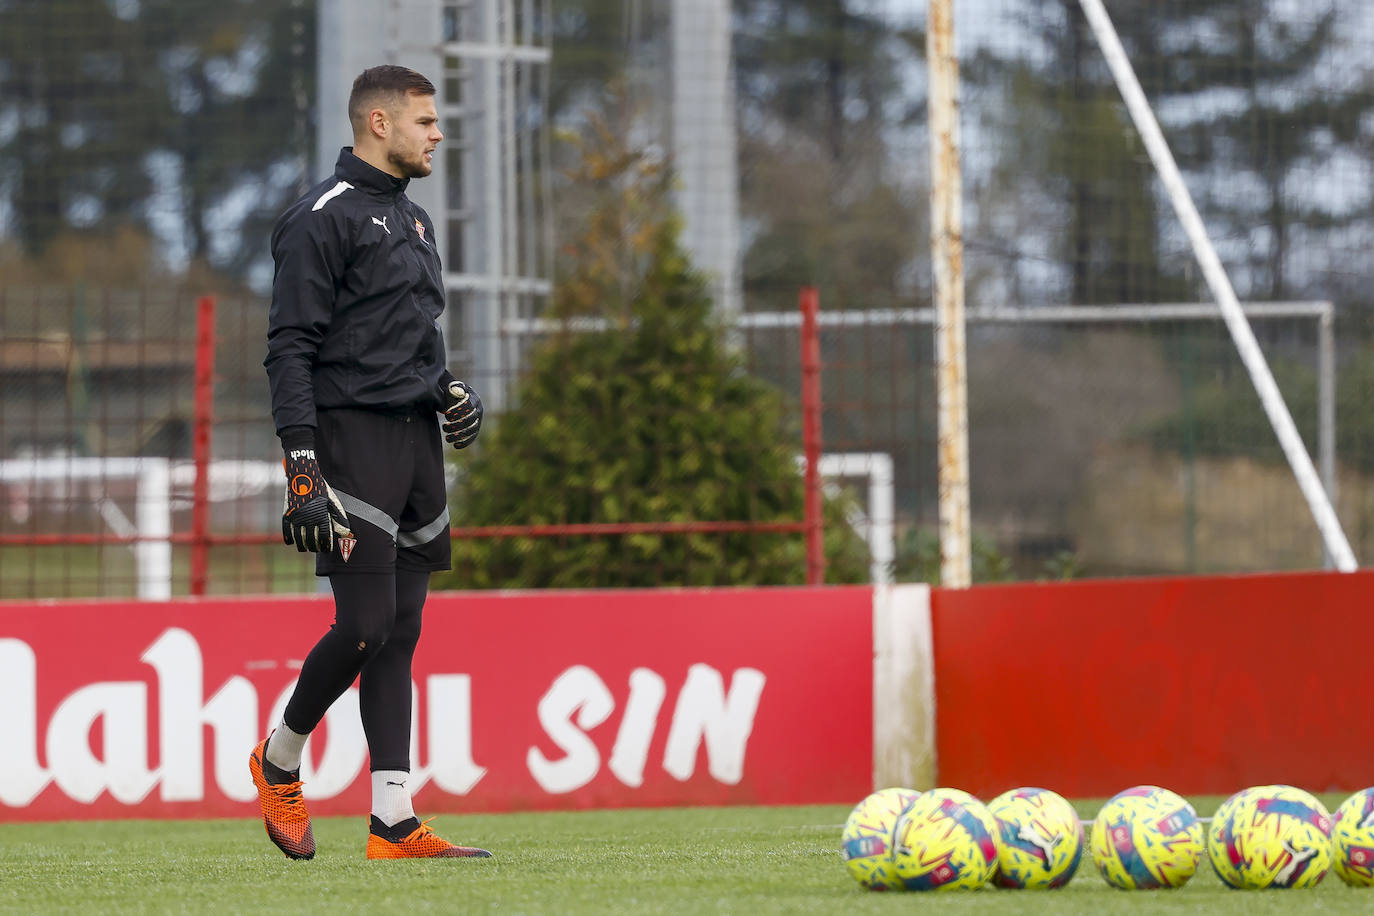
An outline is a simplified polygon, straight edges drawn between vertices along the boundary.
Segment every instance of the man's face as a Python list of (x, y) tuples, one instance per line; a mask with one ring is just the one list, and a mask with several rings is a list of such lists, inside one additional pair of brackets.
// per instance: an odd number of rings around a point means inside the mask
[(432, 156), (443, 135), (439, 126), (434, 96), (409, 93), (404, 96), (404, 102), (392, 115), (392, 128), (387, 145), (387, 159), (401, 178), (415, 178), (429, 176), (432, 171)]

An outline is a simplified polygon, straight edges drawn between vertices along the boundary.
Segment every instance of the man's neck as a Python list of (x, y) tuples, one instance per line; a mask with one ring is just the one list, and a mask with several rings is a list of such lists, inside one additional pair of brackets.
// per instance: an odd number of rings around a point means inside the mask
[(356, 157), (377, 169), (395, 178), (402, 178), (394, 164), (390, 163), (382, 150), (375, 148), (362, 148), (355, 142), (353, 150)]

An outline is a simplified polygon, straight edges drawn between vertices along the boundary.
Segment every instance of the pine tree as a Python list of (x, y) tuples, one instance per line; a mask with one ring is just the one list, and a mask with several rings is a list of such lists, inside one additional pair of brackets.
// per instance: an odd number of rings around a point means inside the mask
[[(679, 243), (679, 221), (670, 206), (670, 171), (623, 140), (628, 133), (595, 116), (579, 142), (581, 163), (570, 178), (573, 189), (594, 198), (582, 231), (566, 248), (550, 311), (555, 320), (595, 317), (606, 322), (605, 330), (565, 330), (533, 348), (512, 407), (489, 423), (475, 455), (458, 458), (465, 471), (453, 497), (456, 526), (667, 521), (796, 521), (802, 517), (803, 494), (795, 419), (778, 391), (747, 375), (712, 318), (712, 302)], [(800, 583), (804, 577), (804, 546), (798, 533), (639, 534), (565, 538), (537, 537), (455, 541), (454, 571), (438, 583), (450, 587), (599, 587)], [(843, 521), (840, 504), (827, 505), (828, 579), (834, 583), (866, 579), (867, 550)]]

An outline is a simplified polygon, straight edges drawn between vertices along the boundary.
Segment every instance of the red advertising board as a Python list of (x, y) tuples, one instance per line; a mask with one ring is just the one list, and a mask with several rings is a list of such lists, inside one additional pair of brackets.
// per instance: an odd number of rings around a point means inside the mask
[[(435, 594), (429, 600), (414, 669), (416, 701), (412, 759), (417, 809), (423, 812), (710, 804), (849, 803), (869, 792), (872, 767), (872, 592), (866, 588)], [(305, 653), (332, 619), (328, 598), (0, 604), (0, 817), (7, 819), (244, 816), (256, 814), (246, 755), (281, 712)], [(311, 739), (303, 779), (316, 814), (366, 814), (370, 790), (355, 687), (341, 698)]]
[(1312, 791), (1353, 790), (1374, 784), (1374, 730), (1367, 702), (1374, 617), (1367, 612), (1374, 592), (1374, 572), (1150, 579), (982, 587), (933, 591), (932, 602), (939, 781), (987, 797), (1021, 785), (1043, 786), (1071, 796), (1108, 796), (1133, 784), (1158, 784), (1182, 793), (1229, 794), (1250, 785), (1287, 782)]

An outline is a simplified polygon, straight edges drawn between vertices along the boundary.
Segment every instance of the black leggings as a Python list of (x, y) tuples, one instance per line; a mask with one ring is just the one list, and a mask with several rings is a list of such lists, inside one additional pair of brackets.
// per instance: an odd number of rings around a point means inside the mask
[(412, 708), (411, 661), (420, 634), (423, 603), (426, 597), (430, 573), (399, 569), (392, 573), (356, 573), (329, 576), (335, 597), (335, 622), (307, 655), (294, 691), (285, 709), (284, 721), (291, 730), (305, 735), (313, 731), (329, 708), (360, 674), (360, 710), (373, 770), (409, 770)]

